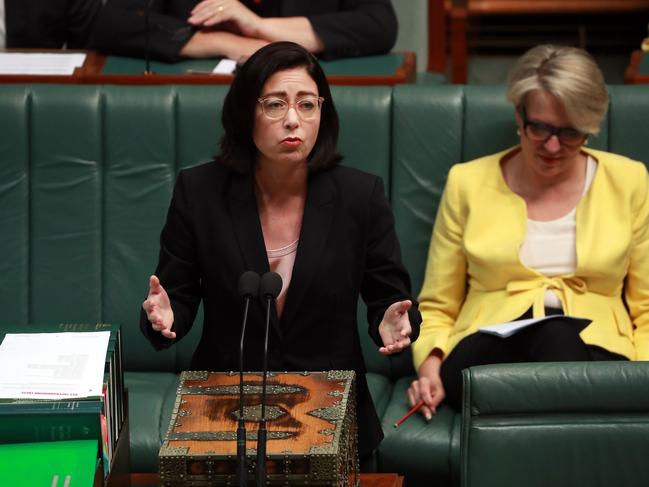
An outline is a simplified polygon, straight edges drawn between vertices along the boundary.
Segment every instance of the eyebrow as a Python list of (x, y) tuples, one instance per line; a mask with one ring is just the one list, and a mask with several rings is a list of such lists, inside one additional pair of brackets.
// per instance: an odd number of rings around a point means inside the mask
[[(283, 91), (276, 91), (274, 92), (270, 92), (263, 95), (261, 96), (266, 97), (272, 96), (281, 97), (288, 97), (288, 96), (287, 92)], [(313, 96), (319, 96), (315, 93), (310, 91), (300, 91), (297, 93), (297, 97), (306, 96), (308, 95)]]

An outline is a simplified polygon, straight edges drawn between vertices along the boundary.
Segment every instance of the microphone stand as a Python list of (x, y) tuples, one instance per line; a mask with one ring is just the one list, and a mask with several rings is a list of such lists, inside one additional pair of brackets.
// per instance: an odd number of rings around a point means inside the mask
[(260, 290), (267, 302), (266, 311), (265, 336), (263, 362), (262, 390), (261, 399), (261, 410), (257, 441), (256, 483), (256, 487), (266, 487), (266, 449), (267, 437), (265, 413), (268, 351), (269, 331), (271, 304), (279, 294), (282, 288), (282, 280), (278, 273), (272, 272), (268, 272), (261, 277)]
[(149, 50), (150, 52), (149, 39), (149, 14), (151, 2), (153, 0), (145, 0), (145, 9), (144, 13), (145, 27), (145, 44), (144, 49), (145, 53), (145, 66), (144, 75), (149, 75), (153, 74), (150, 68), (150, 57)]
[(241, 487), (247, 487), (247, 473), (246, 450), (246, 433), (244, 416), (243, 365), (243, 352), (245, 329), (248, 312), (250, 298), (246, 296), (245, 301), (244, 313), (240, 343), (240, 354), (239, 401), (239, 416), (237, 432), (237, 469), (238, 485)]
[(263, 363), (262, 388), (261, 403), (261, 413), (258, 432), (257, 445), (256, 483), (256, 487), (266, 487), (266, 445), (267, 435), (265, 414), (266, 392), (267, 368), (267, 357), (270, 315), (270, 307), (273, 300), (269, 295), (267, 301), (266, 326), (265, 337)]
[(237, 431), (237, 475), (239, 487), (247, 487), (246, 435), (244, 412), (244, 389), (243, 370), (244, 366), (243, 361), (245, 332), (248, 314), (250, 299), (257, 296), (260, 278), (258, 274), (252, 271), (247, 271), (240, 277), (239, 284), (239, 293), (244, 297), (244, 311), (240, 341), (239, 362), (239, 415)]

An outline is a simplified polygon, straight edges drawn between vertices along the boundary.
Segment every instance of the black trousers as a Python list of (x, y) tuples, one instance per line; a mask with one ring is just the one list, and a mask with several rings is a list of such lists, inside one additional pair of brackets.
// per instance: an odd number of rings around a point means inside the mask
[[(585, 344), (579, 336), (579, 330), (562, 319), (561, 310), (546, 310), (546, 315), (555, 314), (557, 318), (528, 327), (509, 337), (503, 338), (479, 332), (466, 337), (456, 346), (442, 363), (440, 374), (446, 393), (445, 402), (458, 412), (461, 408), (462, 398), (462, 370), (472, 366), (499, 363), (539, 362), (560, 361), (583, 361), (628, 360), (623, 356), (610, 352), (602, 348)], [(531, 318), (531, 311), (529, 311), (519, 319)]]

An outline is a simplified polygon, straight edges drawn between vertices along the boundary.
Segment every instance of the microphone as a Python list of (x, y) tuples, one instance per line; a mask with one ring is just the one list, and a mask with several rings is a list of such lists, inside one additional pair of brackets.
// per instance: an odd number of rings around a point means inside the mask
[(239, 293), (244, 300), (244, 310), (240, 341), (239, 360), (239, 416), (237, 432), (237, 474), (239, 487), (247, 487), (246, 437), (245, 422), (244, 418), (243, 367), (244, 340), (250, 300), (256, 297), (259, 291), (260, 275), (253, 271), (246, 271), (240, 276), (238, 286)]
[(261, 412), (258, 432), (257, 443), (256, 482), (256, 487), (266, 487), (266, 435), (267, 437), (265, 413), (268, 348), (269, 328), (271, 305), (280, 293), (283, 285), (280, 275), (274, 272), (267, 272), (261, 277), (259, 290), (261, 295), (266, 301), (266, 312), (265, 335), (263, 362), (262, 391), (261, 400)]

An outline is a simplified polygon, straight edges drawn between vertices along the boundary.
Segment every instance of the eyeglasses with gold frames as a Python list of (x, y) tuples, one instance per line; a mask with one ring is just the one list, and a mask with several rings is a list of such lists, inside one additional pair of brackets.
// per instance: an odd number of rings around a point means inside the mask
[(298, 115), (303, 120), (310, 120), (315, 118), (318, 114), (324, 101), (324, 97), (307, 96), (299, 99), (292, 104), (283, 99), (273, 96), (268, 97), (260, 97), (257, 101), (260, 105), (265, 116), (271, 119), (280, 119), (285, 117), (290, 107), (294, 107)]

